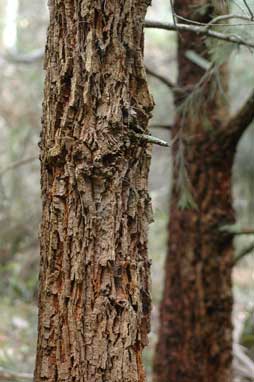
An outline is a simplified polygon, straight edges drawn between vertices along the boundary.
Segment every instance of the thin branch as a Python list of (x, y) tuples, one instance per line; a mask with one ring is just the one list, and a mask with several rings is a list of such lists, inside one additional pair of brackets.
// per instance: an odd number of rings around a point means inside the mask
[[(253, 21), (253, 19), (249, 17), (240, 15), (228, 14), (229, 15), (224, 15), (218, 16), (213, 19), (208, 23), (205, 23), (197, 21), (177, 15), (177, 18), (188, 23), (190, 24), (188, 25), (195, 25), (204, 26), (206, 29), (212, 26), (220, 26), (218, 27), (224, 26), (228, 27), (252, 25), (254, 26)], [(228, 20), (232, 19), (239, 19), (249, 22), (247, 23), (239, 23), (231, 24), (227, 23), (223, 24), (218, 21)]]
[[(246, 21), (252, 21), (252, 19), (248, 17), (242, 15), (228, 14), (226, 15), (222, 15), (218, 16), (213, 19), (208, 23), (206, 25), (206, 28), (210, 28), (210, 27), (215, 25), (220, 26), (222, 26), (222, 24), (217, 22), (224, 21), (234, 19), (238, 19)], [(229, 24), (224, 24), (224, 26), (233, 26), (235, 25)], [(204, 25), (205, 27), (205, 24), (203, 24)], [(246, 25), (245, 23), (244, 25)]]
[(241, 345), (235, 343), (233, 347), (234, 358), (240, 362), (240, 364), (244, 365), (244, 371), (245, 377), (247, 377), (250, 381), (252, 380), (253, 382), (254, 368), (254, 364), (252, 360), (247, 356), (243, 350), (242, 346), (239, 346)]
[(232, 139), (237, 143), (244, 132), (248, 127), (254, 119), (254, 89), (244, 104), (240, 109), (228, 122), (223, 129), (223, 134), (227, 136), (231, 136)]
[(248, 0), (243, 0), (243, 1), (245, 5), (248, 10), (249, 13), (251, 17), (251, 21), (252, 20), (254, 19), (254, 15), (247, 1)]
[(232, 1), (238, 8), (241, 12), (245, 13), (245, 9), (239, 4), (238, 0), (232, 0)]
[(235, 266), (236, 265), (245, 257), (250, 254), (254, 251), (254, 242), (253, 242), (248, 246), (247, 246), (235, 257), (233, 265)]
[(233, 231), (233, 234), (237, 236), (240, 235), (254, 235), (254, 229), (252, 228), (244, 228), (240, 230)]
[(165, 147), (170, 147), (169, 143), (159, 138), (155, 137), (151, 135), (138, 133), (132, 131), (131, 134), (131, 135), (140, 140), (146, 142), (153, 144), (154, 144)]
[(170, 0), (171, 11), (172, 13), (173, 22), (177, 30), (177, 24), (176, 26), (177, 22), (177, 19), (176, 14), (174, 9), (173, 0)]
[(38, 159), (38, 158), (39, 157), (36, 156), (32, 157), (24, 159), (17, 161), (14, 162), (9, 165), (3, 169), (0, 170), (0, 177), (4, 175), (6, 173), (19, 167), (27, 164)]
[(168, 130), (171, 130), (172, 128), (172, 126), (171, 125), (163, 124), (153, 124), (149, 125), (149, 128), (153, 129), (154, 128), (160, 128)]
[(243, 235), (254, 235), (254, 228), (250, 227), (240, 227), (239, 229), (239, 226), (235, 224), (231, 225), (223, 225), (220, 229), (220, 231), (231, 233), (231, 234), (236, 236)]
[(153, 77), (157, 79), (167, 86), (169, 88), (174, 91), (176, 91), (176, 85), (167, 78), (164, 76), (154, 71), (146, 66), (146, 71), (148, 75)]
[(32, 64), (36, 62), (40, 62), (43, 59), (44, 55), (44, 49), (37, 49), (27, 54), (20, 54), (16, 53), (8, 52), (3, 55), (1, 55), (1, 60), (2, 58), (5, 62), (6, 61), (18, 64)]
[(196, 51), (191, 50), (187, 50), (185, 54), (186, 58), (193, 63), (201, 68), (205, 71), (207, 71), (212, 68), (213, 64), (200, 55), (195, 52)]
[(176, 30), (183, 31), (187, 31), (214, 38), (228, 42), (249, 47), (250, 48), (254, 48), (254, 44), (250, 42), (248, 42), (244, 40), (239, 36), (234, 34), (225, 34), (205, 28), (207, 27), (197, 25), (181, 24), (165, 23), (158, 21), (146, 21), (145, 23), (145, 27), (148, 28), (163, 29), (161, 30), (176, 31)]

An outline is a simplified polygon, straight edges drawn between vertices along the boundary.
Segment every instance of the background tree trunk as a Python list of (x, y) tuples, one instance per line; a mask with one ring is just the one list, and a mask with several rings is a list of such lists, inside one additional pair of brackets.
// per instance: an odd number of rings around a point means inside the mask
[(47, 41), (45, 66), (46, 71), (41, 148), (41, 176), (43, 211), (41, 230), (41, 257), (39, 307), (39, 326), (35, 381), (97, 381), (119, 381), (140, 382), (145, 380), (141, 357), (142, 349), (146, 345), (150, 311), (149, 275), (150, 264), (147, 257), (147, 227), (152, 217), (147, 185), (150, 157), (150, 148), (135, 137), (135, 131), (146, 131), (153, 103), (148, 91), (143, 63), (143, 22), (148, 2), (144, 0), (106, 1), (82, 0), (50, 0), (50, 22)]
[[(161, 304), (159, 338), (155, 354), (154, 367), (154, 380), (160, 382), (231, 382), (232, 340), (232, 326), (231, 321), (232, 299), (231, 273), (233, 257), (232, 235), (221, 231), (222, 225), (234, 223), (234, 213), (232, 205), (231, 184), (232, 165), (236, 141), (224, 139), (224, 135), (220, 133), (228, 116), (227, 105), (220, 91), (214, 88), (215, 82), (214, 76), (203, 87), (202, 101), (193, 97), (194, 112), (185, 114), (178, 113), (172, 133), (177, 140), (173, 150), (174, 166), (174, 178), (170, 209), (169, 244), (165, 272), (165, 288)], [(187, 51), (194, 51), (207, 60), (211, 59), (204, 39), (198, 35), (180, 32), (178, 42), (178, 61), (179, 67), (178, 86), (187, 89), (184, 98), (175, 98), (176, 107), (185, 101), (195, 85), (200, 81), (205, 71), (186, 57)], [(211, 1), (200, 1), (174, 0), (176, 14), (205, 23), (210, 21), (214, 13), (214, 8)], [(178, 204), (183, 195), (179, 185), (180, 175), (183, 179), (180, 182), (186, 182), (193, 199), (191, 208), (183, 209)], [(224, 91), (227, 91), (227, 67), (220, 68), (220, 78)], [(184, 180), (183, 160), (185, 161), (187, 176)]]

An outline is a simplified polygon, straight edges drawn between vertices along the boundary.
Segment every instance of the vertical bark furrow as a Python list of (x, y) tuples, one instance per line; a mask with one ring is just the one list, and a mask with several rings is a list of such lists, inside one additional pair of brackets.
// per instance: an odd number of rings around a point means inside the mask
[(132, 140), (130, 133), (138, 125), (146, 131), (153, 103), (147, 88), (142, 54), (143, 48), (143, 22), (147, 6), (146, 1), (132, 1), (50, 0), (50, 18), (45, 63), (46, 73), (43, 115), (43, 128), (41, 140), (41, 163), (43, 212), (41, 230), (41, 253), (38, 348), (35, 375), (35, 381), (144, 382), (141, 352), (146, 344), (150, 313), (149, 266), (147, 255), (147, 226), (150, 220), (150, 199), (148, 195), (147, 182), (150, 159), (150, 148)]

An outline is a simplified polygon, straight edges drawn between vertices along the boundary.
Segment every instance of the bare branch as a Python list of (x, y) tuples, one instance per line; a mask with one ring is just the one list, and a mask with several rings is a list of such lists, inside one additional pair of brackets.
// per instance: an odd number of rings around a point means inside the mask
[(239, 36), (234, 34), (224, 34), (220, 32), (214, 31), (206, 28), (206, 26), (193, 25), (185, 24), (181, 24), (177, 23), (176, 25), (172, 23), (165, 23), (158, 21), (146, 21), (145, 23), (145, 27), (148, 28), (163, 29), (161, 30), (175, 31), (179, 30), (180, 31), (187, 31), (214, 38), (239, 45), (241, 45), (246, 46), (250, 48), (254, 48), (254, 44), (250, 42), (248, 42), (244, 40)]
[(254, 373), (254, 364), (252, 360), (247, 356), (243, 350), (243, 347), (236, 343), (235, 343), (233, 347), (234, 359), (241, 363), (239, 364), (244, 366), (241, 369), (241, 370), (246, 378), (248, 378), (249, 381), (254, 381), (253, 377)]
[(247, 246), (235, 257), (233, 265), (235, 266), (236, 265), (245, 257), (250, 254), (254, 251), (254, 242), (253, 242), (248, 246)]
[(195, 51), (191, 50), (187, 50), (185, 54), (186, 58), (190, 61), (196, 65), (197, 65), (205, 71), (206, 71), (210, 70), (213, 66), (213, 64), (197, 53)]
[(254, 15), (247, 1), (248, 0), (243, 0), (244, 3), (251, 17), (251, 21), (252, 20), (254, 19)]
[(235, 115), (230, 119), (226, 125), (223, 130), (224, 135), (228, 136), (232, 139), (237, 143), (244, 132), (248, 127), (250, 125), (254, 118), (254, 89), (248, 98), (245, 103)]
[(244, 228), (238, 226), (237, 224), (232, 224), (234, 225), (223, 225), (220, 229), (221, 231), (231, 233), (231, 234), (236, 236), (239, 235), (254, 235), (254, 228), (250, 227), (242, 227)]
[(151, 135), (138, 133), (132, 131), (131, 134), (132, 135), (136, 138), (142, 141), (147, 142), (153, 144), (154, 144), (165, 147), (170, 147), (169, 143), (159, 138), (155, 137)]
[(149, 128), (153, 129), (154, 128), (160, 128), (168, 130), (171, 130), (172, 128), (172, 126), (171, 125), (163, 124), (153, 124), (149, 125)]
[[(215, 25), (222, 26), (221, 21), (224, 21), (232, 19), (238, 19), (246, 21), (252, 21), (252, 19), (248, 17), (242, 15), (228, 14), (226, 15), (222, 15), (218, 16), (213, 19), (208, 23), (206, 24), (206, 28), (210, 28), (210, 27)], [(226, 26), (233, 26), (235, 25), (229, 24), (223, 24)], [(204, 23), (203, 25), (205, 25)], [(244, 25), (246, 25), (245, 23)]]
[(32, 157), (20, 160), (12, 163), (5, 168), (0, 170), (0, 177), (4, 175), (6, 173), (16, 168), (27, 164), (38, 159), (38, 158), (39, 157), (36, 156)]
[(254, 229), (252, 228), (242, 228), (241, 230), (237, 230), (233, 231), (233, 234), (237, 236), (238, 235), (254, 235)]
[[(222, 26), (230, 27), (239, 26), (253, 25), (253, 19), (250, 17), (240, 15), (228, 14), (229, 15), (224, 15), (218, 16), (211, 20), (209, 23), (205, 23), (197, 21), (177, 15), (177, 18), (188, 23), (190, 24), (188, 25), (197, 25), (205, 27), (206, 29), (212, 27), (217, 26), (221, 27)], [(238, 19), (246, 21), (245, 23), (236, 23), (232, 24), (228, 23), (223, 24), (219, 21), (226, 21), (231, 19)]]
[(1, 56), (1, 59), (5, 60), (3, 61), (8, 61), (13, 63), (22, 64), (33, 64), (33, 63), (42, 61), (42, 60), (44, 56), (44, 49), (37, 49), (27, 54), (18, 54), (10, 52), (8, 52)]
[(175, 91), (176, 85), (167, 78), (164, 76), (154, 71), (146, 66), (146, 71), (148, 75), (153, 77), (157, 79), (167, 86), (169, 88), (174, 91)]

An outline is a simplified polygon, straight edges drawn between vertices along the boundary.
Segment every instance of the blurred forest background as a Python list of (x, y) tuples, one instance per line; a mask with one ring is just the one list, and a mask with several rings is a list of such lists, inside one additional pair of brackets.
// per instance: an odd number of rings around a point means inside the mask
[[(35, 55), (44, 47), (48, 16), (47, 5), (44, 0), (0, 0), (0, 7), (0, 135), (1, 139), (0, 152), (0, 317), (0, 367), (30, 374), (33, 370), (36, 344), (37, 314), (36, 306), (39, 257), (38, 237), (41, 205), (40, 198), (40, 176), (38, 154), (38, 147), (44, 74), (42, 60), (30, 62), (27, 55)], [(171, 177), (171, 161), (170, 150), (166, 148), (154, 147), (150, 180), (150, 190), (153, 201), (155, 221), (150, 228), (150, 256), (153, 261), (152, 271), (153, 291), (152, 329), (150, 336), (150, 344), (144, 355), (148, 375), (151, 375), (152, 357), (158, 325), (158, 310), (163, 284), (163, 269), (167, 243), (167, 230)], [(251, 125), (242, 138), (240, 142), (234, 167), (234, 180), (233, 184), (234, 204), (237, 216), (237, 224), (242, 227), (254, 227), (254, 129)], [(254, 274), (254, 251), (236, 266), (233, 274), (235, 305), (234, 314), (235, 340), (240, 342), (249, 349), (249, 355), (254, 358), (254, 336), (253, 332), (254, 318), (253, 308)], [(149, 29), (146, 33), (145, 59), (147, 67), (163, 75), (172, 81), (176, 81), (177, 73), (176, 48), (176, 33)], [(235, 50), (230, 56), (230, 104), (232, 113), (238, 109), (254, 87), (254, 53), (243, 47)], [(168, 88), (157, 79), (148, 76), (151, 91), (156, 103), (153, 119), (151, 125), (171, 125), (174, 120), (174, 106), (172, 96)], [(169, 0), (155, 0), (146, 18), (153, 20), (171, 21)], [(254, 235), (235, 236), (235, 250), (237, 254), (254, 244)], [(156, 127), (152, 129), (154, 135), (170, 141), (169, 129)], [(232, 5), (239, 14), (242, 3), (238, 0), (236, 5), (232, 0)], [(254, 38), (254, 28), (247, 30)]]

